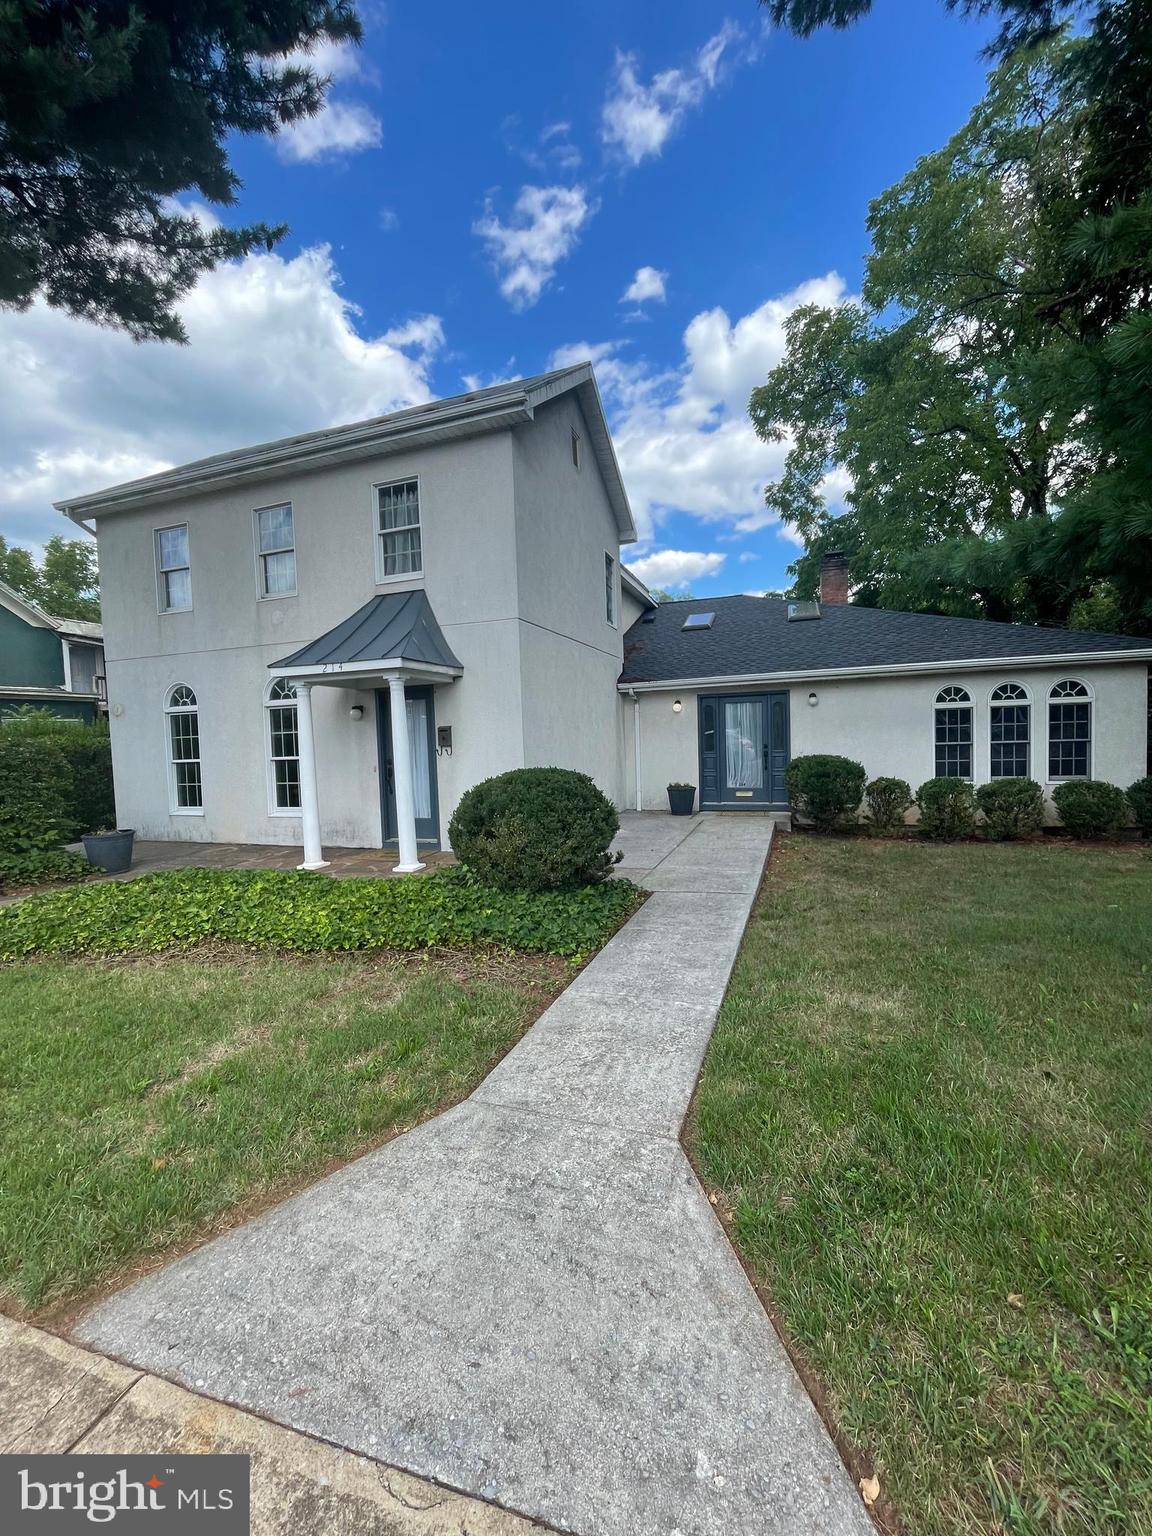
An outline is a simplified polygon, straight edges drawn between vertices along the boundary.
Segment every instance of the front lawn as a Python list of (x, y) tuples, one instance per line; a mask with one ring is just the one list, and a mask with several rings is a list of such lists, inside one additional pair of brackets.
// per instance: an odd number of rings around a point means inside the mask
[(838, 1427), (858, 1449), (912, 1535), (1152, 1531), (1152, 859), (1147, 851), (1044, 845), (946, 845), (795, 837), (781, 839), (731, 983), (702, 1077), (692, 1138), (699, 1167), (780, 1324), (817, 1379)]
[[(0, 967), (0, 1305), (13, 1311), (59, 1303), (165, 1249), (197, 1238), (323, 1171), (330, 1160), (348, 1158), (469, 1092), (568, 979), (565, 962), (548, 958), (436, 951), (426, 957), (249, 955), (224, 951), (94, 964), (58, 959)], [(80, 894), (139, 891), (140, 883), (92, 887)]]

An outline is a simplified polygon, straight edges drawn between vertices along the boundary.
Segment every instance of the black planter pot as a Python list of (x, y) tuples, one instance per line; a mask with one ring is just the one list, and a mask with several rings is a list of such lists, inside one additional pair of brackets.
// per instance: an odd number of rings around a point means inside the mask
[(679, 787), (668, 787), (668, 795), (671, 815), (688, 816), (693, 813), (696, 791), (695, 786)]
[(110, 873), (124, 872), (130, 868), (132, 860), (135, 829), (118, 829), (108, 833), (84, 835), (81, 839), (88, 862), (95, 867)]

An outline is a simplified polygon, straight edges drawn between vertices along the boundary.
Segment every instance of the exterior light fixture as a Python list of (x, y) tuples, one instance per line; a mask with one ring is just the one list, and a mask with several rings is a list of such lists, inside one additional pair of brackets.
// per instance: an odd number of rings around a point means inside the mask
[(818, 703), (818, 694), (814, 691), (810, 691), (807, 700), (809, 706), (815, 707)]
[(675, 699), (672, 705), (673, 712), (678, 714), (682, 712), (683, 707), (681, 699)]
[(349, 709), (349, 717), (354, 721), (358, 721), (362, 720), (364, 713), (364, 709), (362, 705), (356, 704)]

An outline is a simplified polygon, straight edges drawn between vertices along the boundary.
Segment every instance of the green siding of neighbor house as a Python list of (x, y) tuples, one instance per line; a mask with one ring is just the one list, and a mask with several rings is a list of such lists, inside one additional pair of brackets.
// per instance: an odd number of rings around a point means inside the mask
[(0, 687), (62, 687), (65, 681), (61, 638), (54, 630), (33, 626), (0, 605)]
[(0, 683), (0, 721), (6, 715), (16, 710), (29, 708), (45, 710), (60, 719), (75, 720), (91, 723), (97, 718), (97, 707), (95, 701), (82, 699), (71, 699), (65, 696), (41, 697), (16, 696), (6, 693), (4, 686)]

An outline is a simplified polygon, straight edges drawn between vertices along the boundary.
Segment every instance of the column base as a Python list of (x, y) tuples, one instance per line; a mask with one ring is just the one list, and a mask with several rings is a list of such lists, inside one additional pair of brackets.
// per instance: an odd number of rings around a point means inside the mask
[(303, 862), (295, 867), (301, 871), (316, 871), (328, 868), (330, 867), (330, 861), (321, 860), (314, 862)]
[(398, 864), (393, 867), (392, 873), (397, 874), (417, 873), (426, 869), (427, 865), (421, 862), (415, 862), (410, 864)]

